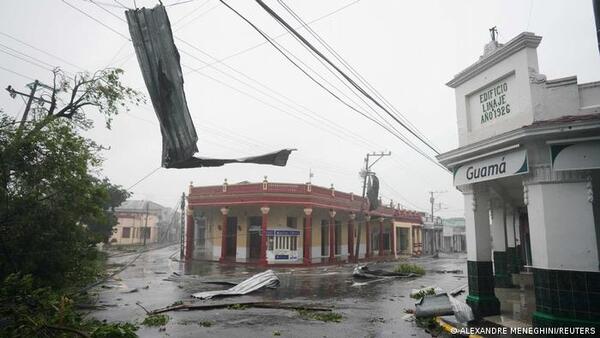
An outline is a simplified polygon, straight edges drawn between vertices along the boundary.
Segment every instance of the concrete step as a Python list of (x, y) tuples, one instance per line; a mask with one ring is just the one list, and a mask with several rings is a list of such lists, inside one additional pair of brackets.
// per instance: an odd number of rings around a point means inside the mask
[(517, 285), (525, 289), (533, 289), (533, 273), (529, 272), (523, 272), (516, 274), (512, 274), (512, 281), (514, 285)]

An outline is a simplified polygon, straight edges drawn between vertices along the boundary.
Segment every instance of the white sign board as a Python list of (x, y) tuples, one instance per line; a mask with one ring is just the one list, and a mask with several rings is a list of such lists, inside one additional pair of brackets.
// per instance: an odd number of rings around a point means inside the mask
[(507, 119), (514, 113), (513, 96), (513, 92), (515, 89), (514, 74), (511, 75), (495, 82), (476, 92), (468, 96), (468, 104), (470, 119), (470, 130), (478, 129), (487, 127), (499, 121)]
[(550, 146), (553, 170), (557, 171), (566, 170), (579, 170), (596, 169), (600, 168), (600, 140), (596, 141), (592, 141), (566, 144), (558, 144)]
[(505, 153), (481, 159), (466, 163), (454, 169), (454, 186), (462, 185), (485, 181), (527, 173), (528, 171), (527, 151), (524, 149)]

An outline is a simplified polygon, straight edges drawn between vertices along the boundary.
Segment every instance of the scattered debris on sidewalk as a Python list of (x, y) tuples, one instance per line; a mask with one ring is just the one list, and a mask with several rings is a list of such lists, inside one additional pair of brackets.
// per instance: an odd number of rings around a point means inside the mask
[(232, 288), (224, 290), (206, 291), (192, 294), (193, 297), (201, 299), (209, 299), (218, 296), (229, 296), (244, 295), (258, 290), (264, 288), (278, 288), (280, 281), (276, 274), (271, 270), (268, 270), (255, 275), (232, 287)]
[(459, 322), (465, 322), (472, 321), (474, 317), (471, 309), (468, 305), (445, 293), (442, 293), (430, 296), (425, 296), (419, 300), (415, 305), (416, 309), (415, 314), (416, 318), (427, 317), (434, 317), (448, 315), (454, 315)]
[(411, 298), (419, 300), (425, 297), (425, 296), (436, 295), (443, 293), (443, 292), (442, 288), (430, 286), (432, 287), (426, 287), (419, 289), (415, 289), (411, 290), (410, 295)]

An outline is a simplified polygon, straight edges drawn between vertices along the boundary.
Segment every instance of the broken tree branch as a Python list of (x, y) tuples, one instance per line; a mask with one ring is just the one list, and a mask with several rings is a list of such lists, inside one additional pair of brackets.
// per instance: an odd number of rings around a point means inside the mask
[(225, 308), (235, 305), (259, 308), (286, 309), (291, 310), (327, 311), (332, 311), (332, 307), (319, 304), (286, 303), (274, 302), (243, 302), (239, 303), (231, 303), (209, 304), (180, 304), (154, 310), (149, 312), (149, 314), (158, 314), (171, 311), (190, 310), (209, 310)]

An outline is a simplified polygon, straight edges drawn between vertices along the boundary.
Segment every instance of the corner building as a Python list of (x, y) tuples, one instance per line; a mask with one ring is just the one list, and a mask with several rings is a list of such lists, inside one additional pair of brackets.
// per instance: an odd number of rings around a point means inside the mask
[(600, 212), (600, 82), (579, 84), (576, 76), (550, 80), (539, 72), (537, 50), (542, 38), (526, 31), (504, 44), (492, 41), (485, 46), (484, 53), (476, 62), (456, 75), (447, 85), (455, 90), (459, 141), (459, 148), (439, 155), (438, 160), (454, 173), (454, 184), (464, 195), (465, 209), (469, 292), (467, 300), (478, 318), (500, 314), (500, 304), (493, 289), (513, 287), (513, 277), (532, 275), (535, 292), (535, 311), (532, 317), (534, 326), (600, 326), (600, 283), (599, 260)]
[(190, 186), (187, 211), (185, 255), (186, 259), (217, 261), (228, 263), (244, 263), (262, 265), (295, 265), (334, 264), (354, 261), (356, 255), (361, 260), (396, 257), (404, 255), (419, 255), (422, 223), (422, 214), (413, 211), (383, 206), (368, 213), (361, 225), (360, 243), (360, 253), (355, 253), (360, 210), (363, 199), (352, 194), (310, 184), (276, 183), (265, 180), (261, 183), (224, 184), (215, 186)]

